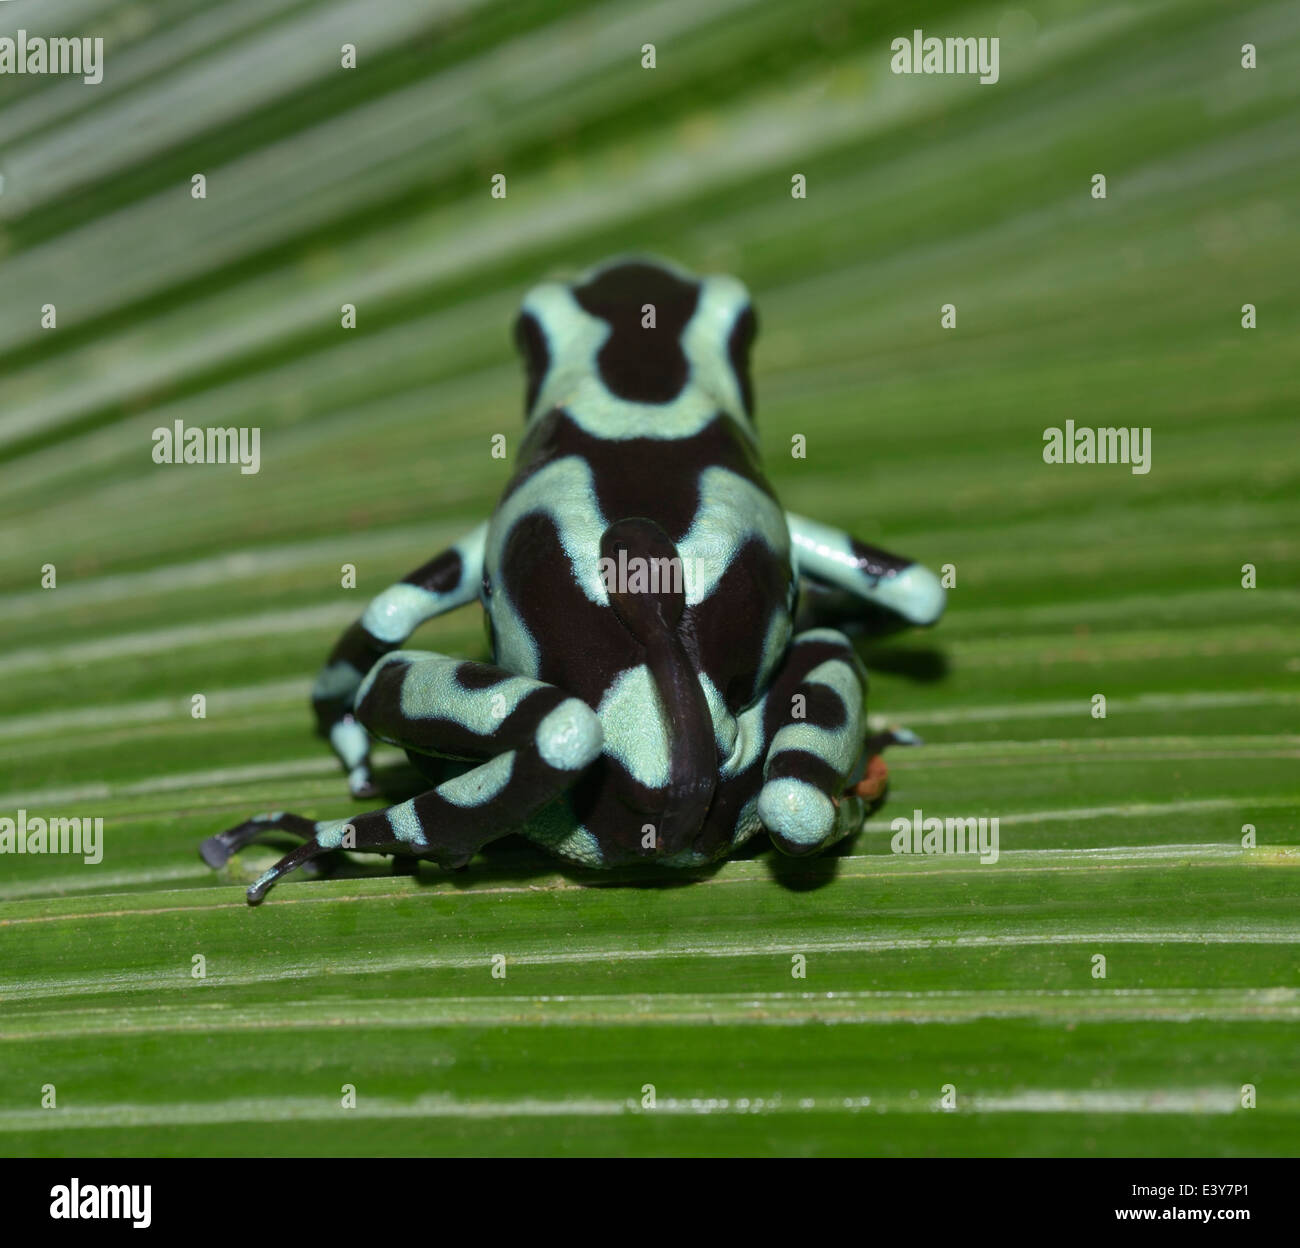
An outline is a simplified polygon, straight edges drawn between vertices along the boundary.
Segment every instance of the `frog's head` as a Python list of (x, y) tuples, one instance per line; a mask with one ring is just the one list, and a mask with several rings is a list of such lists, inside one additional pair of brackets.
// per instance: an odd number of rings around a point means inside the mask
[(608, 261), (572, 283), (545, 282), (528, 293), (515, 326), (515, 337), (527, 371), (526, 413), (528, 418), (566, 403), (593, 386), (616, 405), (673, 405), (685, 400), (704, 401), (728, 412), (744, 425), (753, 421), (753, 409), (748, 356), (756, 330), (756, 318), (748, 292), (740, 281), (723, 275), (698, 278), (658, 260), (634, 258)]

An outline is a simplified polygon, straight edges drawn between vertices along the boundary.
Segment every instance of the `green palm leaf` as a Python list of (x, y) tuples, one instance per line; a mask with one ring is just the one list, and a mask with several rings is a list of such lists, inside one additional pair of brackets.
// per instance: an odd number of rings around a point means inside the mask
[[(3, 6), (1, 29), (104, 37), (104, 82), (0, 75), (0, 815), (103, 817), (104, 857), (0, 856), (0, 1153), (984, 1153), (1259, 1154), (1296, 1152), (1300, 817), (1296, 401), (1299, 20), (1292, 5), (1039, 1), (1014, 9), (927, 5), (926, 33), (1000, 36), (1001, 80), (890, 74), (889, 40), (912, 32), (914, 5), (756, 1), (372, 0), (64, 0), (58, 21), (26, 2)], [(394, 875), (372, 860), (330, 881), (290, 880), (253, 912), (239, 889), (275, 852), (247, 851), (218, 879), (196, 857), (199, 840), (255, 811), (284, 807), (328, 819), (359, 811), (309, 724), (307, 687), (335, 635), (377, 591), (487, 514), (511, 467), (489, 455), (492, 434), (518, 438), (522, 385), (506, 329), (524, 286), (630, 249), (744, 277), (762, 312), (755, 377), (767, 463), (785, 505), (956, 572), (942, 627), (867, 647), (872, 709), (924, 734), (926, 748), (892, 753), (890, 800), (842, 854), (806, 863), (754, 855), (682, 883), (572, 873), (520, 844), (504, 843), (461, 874)], [(999, 862), (891, 854), (891, 819), (913, 812), (1000, 818)], [(1151, 427), (1152, 470), (1043, 464), (1043, 430), (1065, 424)], [(262, 470), (154, 464), (151, 433), (174, 424), (260, 427)], [(427, 626), (414, 644), (481, 657), (482, 623), (468, 611)]]

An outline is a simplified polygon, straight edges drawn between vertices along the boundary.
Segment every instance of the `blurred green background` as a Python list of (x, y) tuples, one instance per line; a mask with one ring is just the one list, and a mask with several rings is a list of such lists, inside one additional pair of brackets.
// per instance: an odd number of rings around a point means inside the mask
[[(0, 31), (104, 37), (104, 82), (0, 75), (0, 814), (104, 816), (106, 859), (0, 858), (0, 1153), (1293, 1153), (1300, 1149), (1295, 1043), (1300, 844), (1297, 397), (1300, 8), (1286, 3), (809, 4), (796, 0), (564, 3), (559, 0), (19, 0), (0, 9)], [(275, 855), (252, 850), (218, 880), (196, 858), (198, 840), (261, 809), (335, 817), (359, 810), (311, 727), (306, 691), (332, 640), (373, 594), (487, 515), (512, 466), (488, 455), (494, 432), (518, 446), (523, 386), (507, 330), (525, 287), (632, 248), (745, 279), (760, 308), (754, 377), (769, 473), (787, 506), (958, 575), (941, 627), (867, 647), (872, 708), (923, 733), (927, 748), (893, 754), (891, 797), (861, 837), (827, 860), (792, 865), (753, 855), (681, 887), (610, 887), (509, 842), (460, 875), (395, 876), (374, 861), (346, 880), (290, 880), (250, 912), (237, 885)], [(889, 818), (912, 811), (1001, 817), (999, 864), (890, 855)], [(890, 41), (914, 30), (1000, 38), (1000, 82), (889, 73)], [(152, 463), (152, 430), (174, 423), (260, 427), (262, 471)], [(1066, 423), (1151, 427), (1153, 468), (1044, 465), (1042, 431)], [(479, 657), (486, 652), (477, 608), (427, 625), (413, 645)]]

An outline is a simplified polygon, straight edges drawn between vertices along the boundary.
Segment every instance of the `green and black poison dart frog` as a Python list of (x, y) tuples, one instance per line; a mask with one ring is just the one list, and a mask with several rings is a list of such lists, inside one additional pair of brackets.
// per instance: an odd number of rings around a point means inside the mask
[[(933, 572), (814, 521), (784, 512), (760, 468), (748, 363), (757, 320), (745, 286), (728, 276), (697, 278), (659, 262), (617, 259), (571, 283), (545, 282), (526, 295), (514, 332), (526, 371), (526, 428), (515, 471), (491, 519), (375, 598), (334, 648), (312, 691), (319, 728), (343, 763), (354, 798), (375, 795), (368, 758), (371, 739), (402, 746), (432, 786), (410, 801), (351, 817), (318, 822), (284, 812), (260, 816), (204, 841), (201, 855), (213, 867), (265, 832), (288, 832), (304, 841), (251, 885), (247, 900), (256, 904), (283, 875), (339, 847), (462, 865), (484, 844), (516, 831), (574, 863), (597, 868), (644, 862), (687, 868), (723, 857), (762, 829), (787, 854), (813, 854), (857, 830), (884, 781), (879, 751), (892, 734), (867, 739), (864, 708), (866, 673), (844, 631), (819, 625), (795, 631), (796, 599), (805, 593), (804, 623), (825, 624), (817, 603), (867, 619), (930, 625), (943, 611), (945, 593)], [(478, 598), (486, 612), (494, 661), (485, 663), (400, 647), (419, 624)]]

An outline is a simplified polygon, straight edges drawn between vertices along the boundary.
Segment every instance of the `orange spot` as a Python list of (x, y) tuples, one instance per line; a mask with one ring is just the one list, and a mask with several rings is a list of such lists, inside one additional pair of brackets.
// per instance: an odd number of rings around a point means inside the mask
[(870, 758), (863, 778), (848, 791), (868, 801), (874, 801), (882, 796), (888, 782), (888, 770), (883, 756), (878, 754)]

